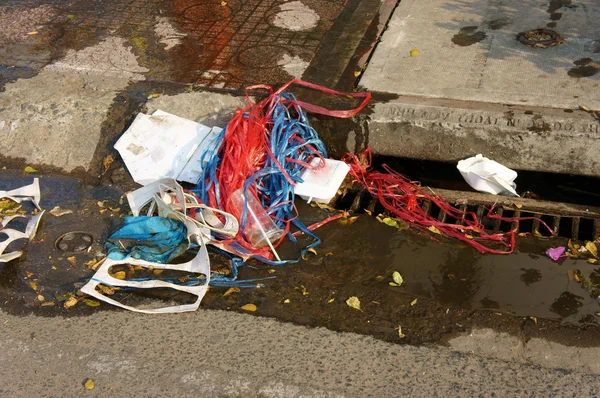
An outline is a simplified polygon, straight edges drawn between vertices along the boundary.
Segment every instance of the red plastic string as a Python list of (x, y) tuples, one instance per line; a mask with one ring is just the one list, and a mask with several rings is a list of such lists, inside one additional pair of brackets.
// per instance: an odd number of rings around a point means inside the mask
[[(356, 155), (348, 153), (343, 158), (351, 167), (350, 173), (354, 179), (364, 186), (371, 195), (378, 198), (381, 205), (395, 217), (426, 232), (435, 232), (461, 240), (483, 253), (508, 254), (514, 252), (515, 242), (515, 230), (499, 233), (488, 233), (482, 223), (473, 211), (463, 211), (452, 206), (438, 195), (428, 193), (417, 183), (410, 180), (405, 176), (383, 165), (385, 172), (373, 171), (368, 168), (371, 162), (371, 151), (367, 149), (360, 160)], [(461, 223), (453, 224), (441, 222), (423, 210), (421, 204), (428, 199), (450, 217), (461, 221)], [(509, 222), (536, 219), (552, 233), (550, 227), (543, 221), (533, 217), (513, 218), (502, 217), (493, 213), (493, 206), (486, 217)], [(506, 249), (496, 249), (497, 245)]]
[[(219, 208), (230, 213), (235, 213), (229, 199), (235, 191), (243, 187), (247, 180), (264, 167), (269, 158), (288, 183), (293, 184), (292, 180), (285, 168), (276, 158), (271, 149), (270, 142), (271, 138), (270, 133), (273, 123), (273, 117), (272, 112), (276, 104), (283, 104), (289, 109), (296, 109), (300, 107), (306, 111), (334, 117), (347, 118), (354, 116), (364, 108), (370, 100), (371, 94), (366, 92), (356, 93), (343, 93), (321, 86), (299, 80), (292, 80), (274, 92), (270, 86), (262, 85), (251, 86), (246, 89), (246, 106), (237, 110), (226, 128), (218, 154), (220, 160), (216, 172), (216, 178), (219, 188), (218, 197), (214, 185), (207, 194), (209, 206)], [(296, 85), (322, 92), (328, 95), (334, 95), (363, 100), (357, 108), (346, 110), (331, 110), (302, 101), (286, 99), (280, 95), (292, 85)], [(243, 234), (238, 234), (233, 241), (254, 254), (269, 259), (273, 258), (268, 248), (255, 248), (244, 238)], [(269, 91), (269, 96), (255, 104), (249, 96), (249, 90), (265, 90)], [(311, 145), (305, 145), (301, 150), (313, 153), (316, 157), (321, 157), (320, 153)], [(287, 161), (307, 167), (313, 167), (309, 164), (295, 159), (286, 158)], [(283, 220), (285, 232), (289, 231), (291, 219)], [(257, 193), (256, 186), (252, 186), (250, 191)], [(293, 134), (292, 139), (299, 141), (297, 134)], [(228, 245), (227, 239), (223, 244)], [(282, 239), (275, 246), (281, 243)]]

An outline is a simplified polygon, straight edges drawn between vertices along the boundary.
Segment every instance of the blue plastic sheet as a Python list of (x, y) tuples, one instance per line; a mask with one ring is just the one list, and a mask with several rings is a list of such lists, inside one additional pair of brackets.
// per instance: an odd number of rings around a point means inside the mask
[(108, 257), (114, 260), (121, 260), (129, 256), (138, 259), (160, 263), (167, 263), (171, 260), (181, 255), (187, 250), (188, 244), (186, 227), (181, 221), (167, 218), (141, 216), (137, 217), (129, 216), (123, 218), (124, 224), (109, 237), (105, 245), (108, 252)]

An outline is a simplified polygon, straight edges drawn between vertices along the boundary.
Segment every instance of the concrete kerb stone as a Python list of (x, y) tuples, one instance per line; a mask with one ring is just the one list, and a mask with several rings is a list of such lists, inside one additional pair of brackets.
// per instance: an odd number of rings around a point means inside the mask
[[(452, 162), (480, 153), (514, 169), (596, 176), (600, 176), (600, 165), (597, 154), (600, 149), (600, 120), (588, 112), (532, 107), (504, 105), (411, 97), (402, 97), (390, 101), (375, 103), (372, 112), (367, 118), (368, 130), (368, 139), (363, 141), (377, 154), (447, 162)], [(350, 135), (348, 139), (348, 150), (355, 151), (354, 138)]]

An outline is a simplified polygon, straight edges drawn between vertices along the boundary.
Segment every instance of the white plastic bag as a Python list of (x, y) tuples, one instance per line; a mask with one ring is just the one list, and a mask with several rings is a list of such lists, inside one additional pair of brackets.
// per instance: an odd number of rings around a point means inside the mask
[(459, 161), (457, 167), (466, 182), (475, 190), (496, 195), (515, 196), (519, 196), (515, 190), (516, 188), (514, 181), (517, 177), (517, 172), (514, 171), (497, 162), (478, 154), (479, 155)]

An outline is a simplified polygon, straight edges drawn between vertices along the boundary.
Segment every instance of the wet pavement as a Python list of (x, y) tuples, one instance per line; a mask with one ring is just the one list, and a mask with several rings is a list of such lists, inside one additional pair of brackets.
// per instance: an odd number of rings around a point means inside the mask
[[(304, 1), (239, 0), (217, 1), (181, 0), (105, 0), (98, 2), (77, 0), (66, 3), (61, 1), (35, 1), (23, 0), (0, 6), (0, 21), (4, 31), (0, 35), (0, 64), (0, 84), (34, 74), (46, 65), (70, 52), (93, 46), (110, 37), (121, 37), (136, 56), (141, 66), (147, 69), (145, 79), (157, 82), (189, 83), (209, 88), (242, 89), (251, 84), (281, 85), (293, 78), (300, 78), (313, 61), (318, 65), (320, 79), (336, 79), (348, 68), (353, 81), (352, 71), (361, 69), (366, 61), (364, 54), (380, 34), (391, 8), (387, 3), (379, 0), (361, 2), (352, 0)], [(345, 22), (359, 19), (364, 29), (351, 37), (344, 36)], [(89, 54), (87, 59), (78, 59), (83, 64), (95, 63), (99, 58), (97, 54)], [(383, 3), (385, 16), (379, 17), (379, 10)], [(326, 41), (328, 47), (326, 53), (319, 53)], [(361, 3), (369, 4), (364, 10), (356, 6)], [(341, 50), (333, 48), (340, 41)], [(332, 52), (339, 59), (331, 59)]]
[[(226, 288), (211, 288), (202, 302), (202, 308), (238, 310), (247, 303), (256, 304), (258, 314), (296, 323), (368, 334), (387, 340), (412, 343), (443, 342), (473, 327), (488, 327), (522, 333), (524, 325), (531, 335), (542, 336), (569, 344), (584, 337), (585, 344), (600, 344), (600, 339), (596, 338), (600, 305), (587, 288), (573, 276), (577, 272), (596, 286), (600, 281), (600, 268), (582, 258), (565, 258), (556, 263), (544, 254), (548, 247), (566, 245), (566, 239), (528, 236), (518, 236), (516, 252), (510, 255), (483, 254), (456, 241), (440, 237), (436, 240), (413, 230), (399, 230), (379, 222), (375, 217), (362, 213), (353, 225), (329, 224), (316, 231), (324, 242), (300, 264), (273, 268), (254, 262), (241, 269), (239, 279), (270, 278), (261, 282), (261, 287), (225, 294)], [(71, 177), (41, 175), (42, 208), (48, 210), (61, 207), (45, 215), (35, 238), (26, 248), (26, 257), (0, 266), (0, 297), (2, 309), (12, 314), (36, 314), (44, 316), (79, 316), (116, 308), (79, 296), (76, 291), (93, 275), (92, 267), (109, 233), (129, 211), (121, 196), (125, 189), (106, 186), (90, 186)], [(129, 305), (153, 305), (160, 302), (184, 303), (187, 297), (163, 292), (142, 295), (134, 292), (124, 291), (115, 293), (114, 298)], [(70, 231), (80, 231), (90, 234), (94, 241), (88, 250), (76, 253), (60, 251), (56, 244), (57, 238)], [(311, 224), (327, 217), (328, 211), (297, 202), (302, 222)], [(0, 189), (27, 184), (33, 177), (18, 171), (5, 171)], [(212, 254), (211, 267), (227, 273), (227, 260)], [(345, 302), (351, 295), (360, 298), (362, 312), (352, 309)], [(405, 281), (400, 287), (390, 286), (393, 271), (399, 271)], [(292, 245), (284, 246), (279, 250), (284, 256), (293, 257), (298, 253)], [(406, 337), (398, 340), (398, 326)], [(69, 210), (73, 213), (56, 216)]]

